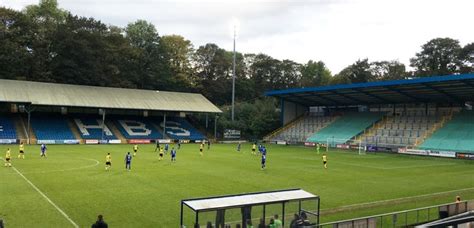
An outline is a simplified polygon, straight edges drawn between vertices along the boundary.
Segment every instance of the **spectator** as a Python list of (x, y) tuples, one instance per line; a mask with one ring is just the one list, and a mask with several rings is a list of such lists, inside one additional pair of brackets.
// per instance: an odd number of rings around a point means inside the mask
[(4, 228), (4, 224), (2, 219), (0, 219), (0, 228)]
[(459, 203), (461, 202), (461, 197), (460, 196), (456, 196), (456, 201), (454, 202)]
[(278, 214), (276, 214), (274, 215), (274, 219), (275, 227), (278, 228), (282, 228), (283, 224), (282, 226), (282, 222), (283, 221), (279, 220), (279, 218)]
[(241, 228), (241, 224), (236, 224), (236, 228)]
[(300, 217), (299, 215), (295, 213), (294, 216), (294, 217), (290, 224), (290, 228), (296, 228), (302, 225), (302, 220), (301, 222)]
[(246, 228), (253, 228), (253, 227), (252, 223), (250, 219), (247, 219), (246, 224)]
[(92, 226), (92, 228), (108, 228), (108, 227), (107, 223), (103, 220), (103, 216), (102, 215), (98, 215), (98, 220), (97, 218), (96, 224), (95, 222)]
[(310, 221), (309, 221), (305, 212), (303, 212), (305, 211), (301, 212), (300, 220), (301, 220), (303, 224), (301, 225), (306, 226), (307, 226), (311, 225)]
[(206, 227), (207, 228), (213, 228), (212, 222), (210, 221), (208, 221)]
[(266, 228), (265, 225), (265, 221), (263, 217), (262, 219), (261, 217), (260, 222), (258, 226), (258, 228)]
[(275, 222), (273, 218), (271, 218), (269, 222), (268, 228), (276, 228)]

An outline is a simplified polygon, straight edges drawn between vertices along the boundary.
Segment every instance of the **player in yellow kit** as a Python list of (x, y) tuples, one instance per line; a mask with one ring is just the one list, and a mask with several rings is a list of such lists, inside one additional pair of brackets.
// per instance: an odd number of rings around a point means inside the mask
[(324, 153), (322, 157), (324, 168), (327, 169), (327, 155), (325, 154)]
[(204, 142), (200, 144), (200, 155), (203, 156), (203, 154)]
[(255, 142), (252, 146), (252, 154), (256, 154), (256, 145)]
[(24, 153), (24, 145), (22, 141), (19, 146), (19, 153), (18, 157), (20, 160), (20, 158), (24, 159), (25, 158)]
[(163, 160), (164, 151), (163, 147), (160, 147), (159, 150), (159, 161)]
[(105, 170), (106, 170), (108, 171), (111, 167), (111, 156), (109, 152), (106, 157)]
[(5, 155), (5, 167), (11, 167), (11, 153), (10, 148), (8, 148)]
[(138, 150), (138, 146), (136, 143), (133, 148), (134, 152), (133, 156), (136, 156)]

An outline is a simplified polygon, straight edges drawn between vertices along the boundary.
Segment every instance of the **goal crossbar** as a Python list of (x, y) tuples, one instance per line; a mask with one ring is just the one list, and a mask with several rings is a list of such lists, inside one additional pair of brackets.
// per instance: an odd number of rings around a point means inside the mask
[(345, 139), (331, 138), (327, 138), (326, 143), (326, 151), (328, 152), (330, 148), (334, 148), (352, 150), (357, 150), (359, 154), (365, 154), (365, 146), (363, 145), (361, 140), (348, 139), (350, 140)]

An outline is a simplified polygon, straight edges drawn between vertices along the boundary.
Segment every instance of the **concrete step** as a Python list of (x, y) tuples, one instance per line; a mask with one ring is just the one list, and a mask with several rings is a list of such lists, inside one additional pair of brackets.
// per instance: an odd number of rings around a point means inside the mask
[[(37, 140), (36, 136), (33, 130), (31, 123), (30, 124), (30, 128), (28, 132), (28, 120), (26, 116), (21, 116), (20, 114), (19, 118), (21, 123), (24, 127), (24, 129), (25, 135), (29, 135), (29, 142), (26, 141), (26, 143), (32, 144), (36, 144)], [(26, 138), (28, 138), (27, 136)]]
[(110, 130), (118, 139), (122, 141), (122, 143), (126, 143), (127, 141), (127, 140), (122, 134), (118, 128), (116, 126), (111, 120), (106, 120), (106, 125)]
[(80, 140), (81, 145), (83, 142), (84, 144), (84, 140), (83, 140), (79, 131), (74, 121), (72, 120), (74, 119), (68, 119), (68, 125), (71, 131), (76, 139), (76, 140)]
[(20, 115), (16, 115), (12, 118), (13, 120), (15, 125), (15, 129), (17, 134), (17, 138), (22, 142), (26, 143), (26, 138), (27, 140), (26, 133), (26, 128), (23, 123), (22, 119)]

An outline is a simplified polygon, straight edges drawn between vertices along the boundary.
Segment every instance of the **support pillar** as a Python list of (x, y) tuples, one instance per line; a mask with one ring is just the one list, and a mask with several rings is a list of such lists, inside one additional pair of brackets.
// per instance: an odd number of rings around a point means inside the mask
[(215, 115), (214, 126), (214, 137), (216, 141), (217, 139), (217, 125), (218, 115)]
[(163, 138), (166, 139), (167, 138), (166, 133), (166, 113), (164, 113), (163, 120)]
[(105, 114), (106, 116), (105, 111), (105, 109), (102, 109), (102, 129), (101, 136), (101, 140), (104, 140), (104, 135), (105, 131), (104, 133), (105, 127)]
[(30, 144), (31, 144), (30, 139), (30, 128), (31, 114), (31, 110), (27, 110), (27, 116), (28, 114), (27, 121), (27, 143)]

